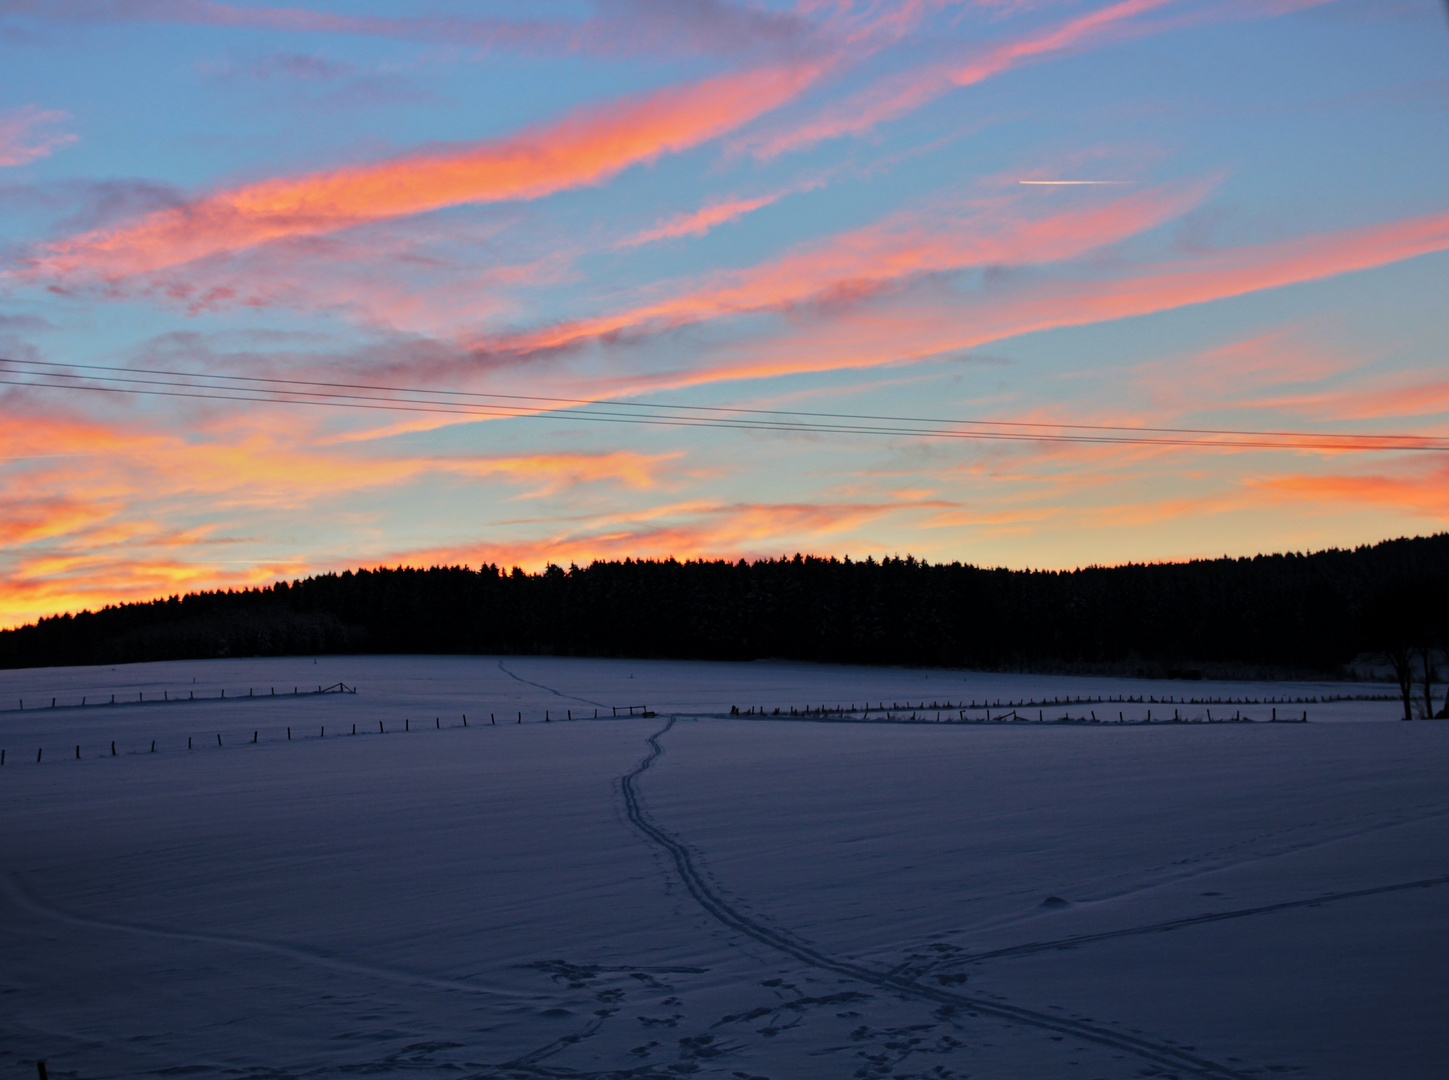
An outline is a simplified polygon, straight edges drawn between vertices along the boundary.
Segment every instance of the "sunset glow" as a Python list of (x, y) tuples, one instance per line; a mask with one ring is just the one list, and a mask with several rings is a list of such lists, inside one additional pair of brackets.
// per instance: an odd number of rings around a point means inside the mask
[[(1442, 5), (1341, 0), (706, 0), (406, 4), (57, 1), (0, 5), (0, 454), (0, 627), (87, 607), (368, 565), (543, 565), (609, 559), (905, 554), (990, 565), (1058, 567), (1351, 545), (1449, 526), (1445, 452), (968, 440), (833, 431), (828, 414), (873, 417), (1448, 438), (1449, 264), (1449, 30)], [(176, 372), (336, 383), (332, 405), (277, 401), (279, 382), (206, 393)], [(516, 408), (515, 417), (462, 414), (438, 401)], [(760, 409), (816, 418), (766, 429)], [(583, 419), (572, 401), (622, 402)]]

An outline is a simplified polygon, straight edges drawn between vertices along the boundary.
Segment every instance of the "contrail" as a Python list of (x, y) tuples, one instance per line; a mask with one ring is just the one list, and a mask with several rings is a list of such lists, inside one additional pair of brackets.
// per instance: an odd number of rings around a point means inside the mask
[(1029, 185), (1055, 186), (1078, 185), (1121, 185), (1130, 184), (1130, 181), (1118, 180), (1019, 180), (1018, 184)]

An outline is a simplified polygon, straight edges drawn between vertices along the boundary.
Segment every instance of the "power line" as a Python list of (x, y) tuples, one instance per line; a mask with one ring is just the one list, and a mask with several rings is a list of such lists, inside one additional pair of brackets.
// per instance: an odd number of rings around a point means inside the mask
[(1420, 441), (1433, 437), (1412, 435), (1356, 435), (1301, 431), (1102, 425), (994, 420), (983, 420), (791, 410), (772, 410), (735, 407), (648, 403), (611, 399), (525, 395), (367, 384), (287, 379), (271, 377), (201, 374), (159, 369), (9, 360), (4, 363), (23, 363), (42, 368), (149, 374), (179, 378), (352, 390), (369, 390), (393, 393), (428, 393), (463, 399), (542, 402), (552, 405), (583, 406), (604, 405), (643, 410), (667, 409), (693, 412), (945, 424), (1053, 430), (1110, 431), (1140, 433), (1202, 434), (1245, 436), (1309, 437)]
[(1449, 450), (1449, 441), (1422, 435), (1347, 434), (1313, 431), (1099, 425), (777, 410), (554, 397), (249, 376), (200, 374), (171, 370), (0, 359), (0, 374), (25, 378), (0, 378), (0, 385), (190, 399), (500, 418), (564, 420), (656, 426), (943, 439), (1190, 447), (1208, 449), (1272, 449), (1362, 451)]

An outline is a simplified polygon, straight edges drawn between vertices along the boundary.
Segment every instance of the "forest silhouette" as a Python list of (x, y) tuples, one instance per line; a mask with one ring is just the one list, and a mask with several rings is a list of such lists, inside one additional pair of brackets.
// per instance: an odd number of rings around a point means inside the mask
[(250, 589), (204, 592), (53, 617), (0, 633), (0, 667), (27, 667), (243, 656), (368, 653), (473, 653), (730, 660), (774, 658), (837, 663), (1073, 671), (1184, 678), (1340, 674), (1412, 633), (1431, 649), (1443, 649), (1445, 610), (1416, 603), (1449, 589), (1449, 532), (1344, 550), (1056, 571), (1017, 571), (899, 558), (861, 561), (800, 555), (752, 562), (622, 560), (530, 573), (495, 566), (361, 569)]

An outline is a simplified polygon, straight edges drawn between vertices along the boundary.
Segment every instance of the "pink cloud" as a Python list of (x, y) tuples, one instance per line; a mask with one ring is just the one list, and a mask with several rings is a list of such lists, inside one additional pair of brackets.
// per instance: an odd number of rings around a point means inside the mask
[(492, 563), (538, 570), (551, 563), (560, 565), (615, 558), (748, 558), (772, 556), (818, 545), (831, 552), (843, 534), (895, 516), (945, 508), (949, 503), (920, 499), (891, 501), (756, 503), (703, 500), (601, 515), (582, 528), (524, 540), (432, 548), (395, 553), (384, 561), (420, 565)]
[(915, 110), (956, 89), (977, 84), (1032, 62), (1103, 46), (1204, 21), (1275, 16), (1327, 3), (1333, 0), (1281, 0), (1216, 3), (1174, 19), (1145, 22), (1139, 18), (1184, 0), (1120, 0), (1086, 14), (970, 52), (964, 59), (946, 61), (886, 77), (840, 103), (826, 107), (804, 123), (751, 134), (732, 142), (730, 150), (768, 159), (838, 137), (858, 135)]
[(264, 181), (210, 195), (183, 206), (156, 211), (133, 223), (83, 234), (48, 246), (33, 260), (32, 273), (43, 275), (83, 274), (114, 280), (280, 239), (320, 235), (366, 222), (417, 214), (465, 203), (535, 199), (564, 189), (601, 183), (624, 169), (707, 142), (789, 99), (824, 73), (822, 63), (752, 70), (583, 108), (560, 120), (507, 138), (450, 149), (413, 154), (377, 163)]
[(659, 385), (680, 386), (726, 379), (771, 377), (799, 372), (849, 369), (924, 358), (1042, 330), (1128, 318), (1354, 272), (1449, 249), (1449, 216), (1446, 212), (1266, 244), (1213, 252), (1091, 279), (1046, 279), (992, 292), (989, 299), (958, 297), (947, 303), (906, 295), (883, 303), (833, 311), (830, 321), (812, 320), (762, 344), (731, 348), (730, 360), (658, 377)]
[(696, 210), (676, 215), (651, 228), (632, 235), (619, 242), (618, 247), (633, 247), (657, 241), (692, 236), (702, 236), (714, 228), (778, 201), (785, 193), (777, 192), (757, 197), (744, 199), (726, 199), (712, 202)]
[(1193, 411), (1228, 403), (1244, 404), (1246, 396), (1257, 394), (1270, 387), (1317, 382), (1350, 369), (1356, 361), (1327, 349), (1303, 344), (1284, 328), (1181, 357), (1155, 361), (1139, 367), (1133, 382), (1148, 393), (1156, 408)]
[(75, 142), (78, 137), (71, 133), (49, 132), (43, 130), (70, 118), (67, 113), (57, 110), (42, 110), (32, 106), (25, 107), (0, 113), (0, 167), (13, 167), (49, 156), (55, 149)]
[(1391, 380), (1392, 385), (1384, 385), (1385, 380), (1376, 380), (1377, 385), (1356, 387), (1338, 390), (1270, 397), (1256, 402), (1259, 407), (1280, 409), (1318, 416), (1348, 419), (1374, 419), (1396, 417), (1421, 417), (1449, 414), (1449, 379), (1435, 376), (1417, 378), (1399, 376)]
[(1143, 31), (1129, 21), (1141, 14), (1178, 0), (1121, 0), (1117, 3), (1035, 33), (1005, 41), (975, 54), (966, 61), (948, 61), (883, 79), (839, 105), (832, 105), (802, 126), (754, 135), (737, 141), (733, 147), (765, 160), (843, 135), (858, 134), (914, 110), (956, 88), (978, 83), (1032, 60), (1093, 44), (1103, 44)]
[(715, 275), (700, 285), (663, 300), (608, 315), (518, 335), (478, 340), (474, 344), (481, 352), (523, 354), (574, 347), (589, 340), (622, 333), (645, 333), (762, 310), (777, 311), (808, 303), (835, 305), (865, 299), (922, 274), (995, 264), (1043, 263), (1069, 258), (1168, 221), (1201, 202), (1211, 181), (1138, 191), (1093, 207), (1034, 217), (1020, 213), (1021, 203), (1005, 199), (973, 205), (958, 213), (903, 211), (875, 224), (806, 247), (748, 270)]

